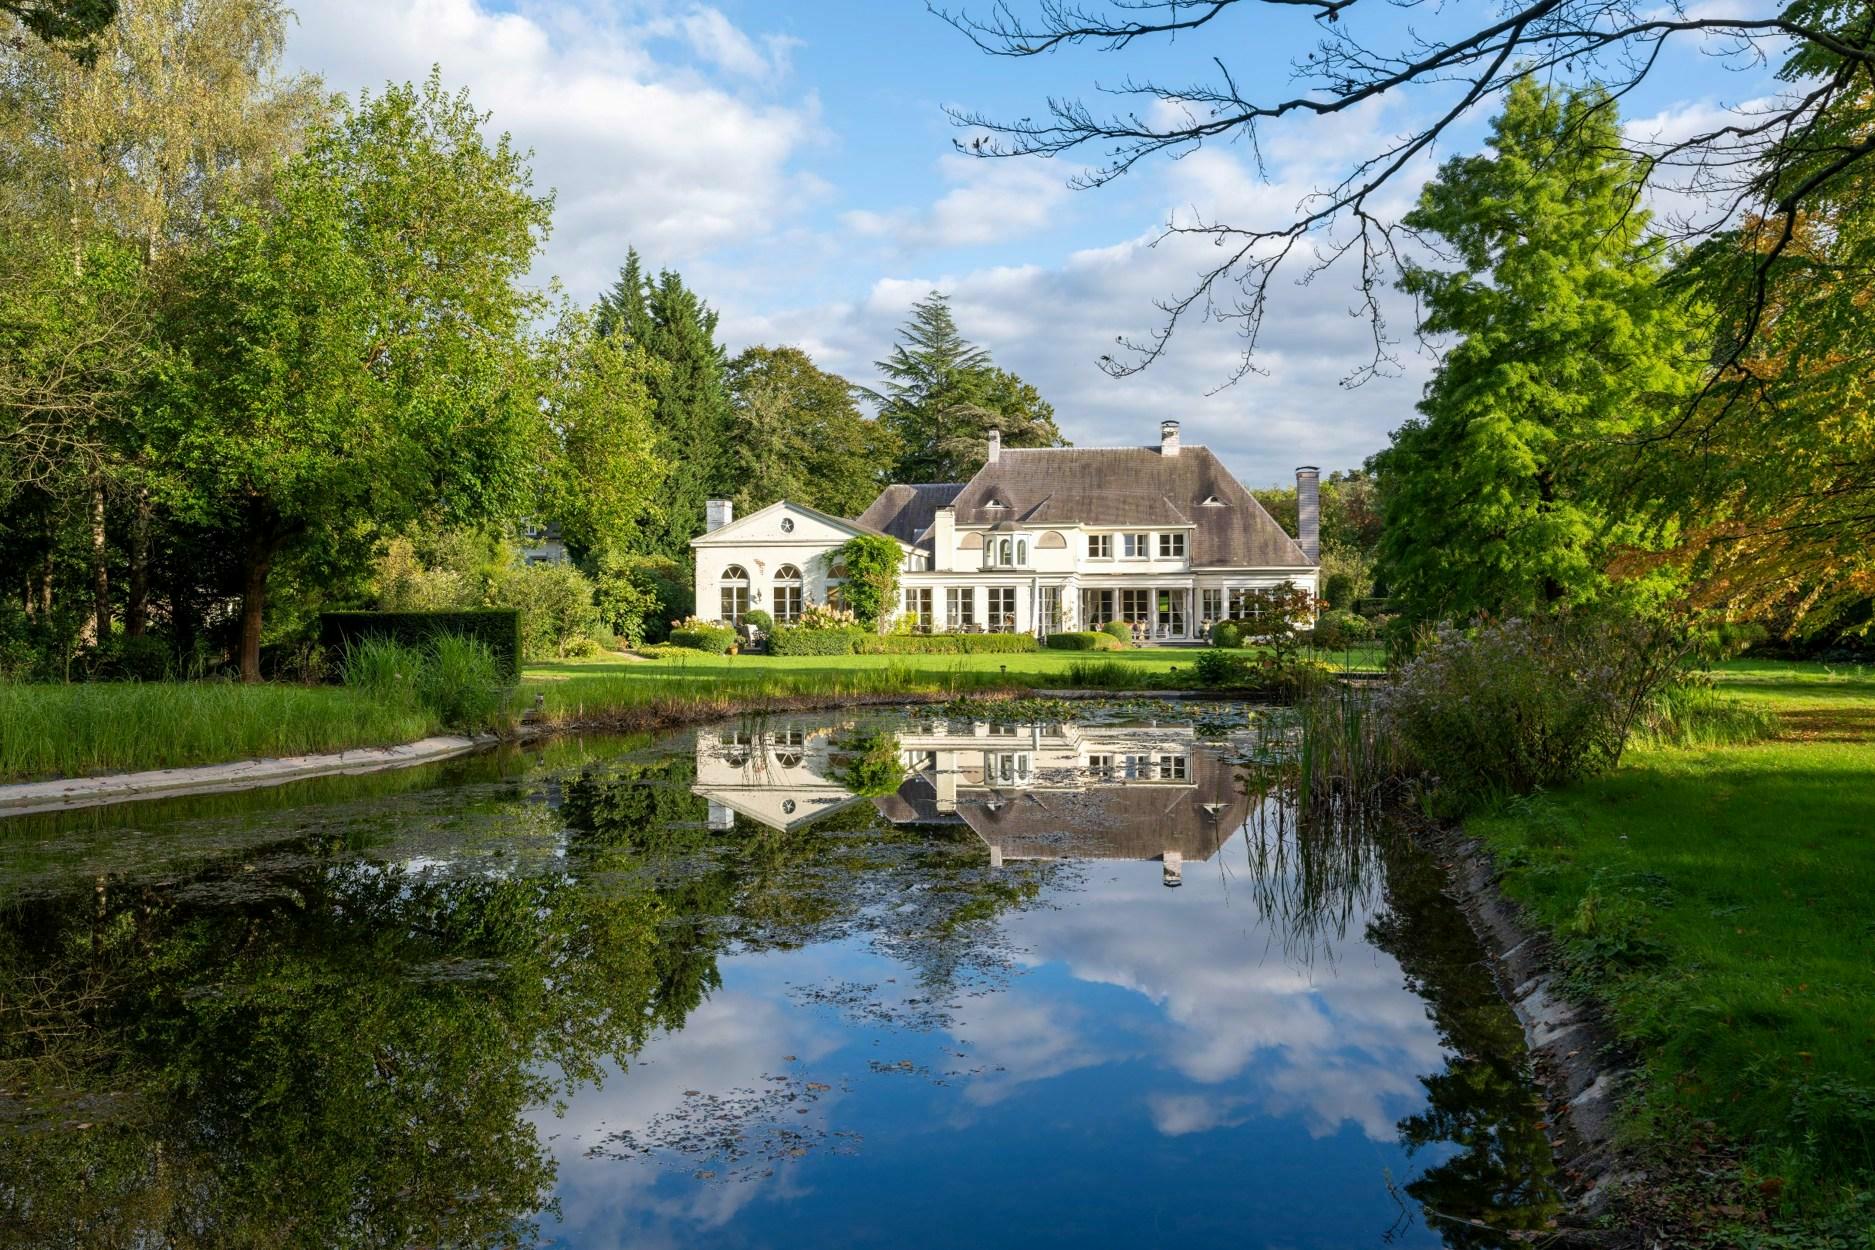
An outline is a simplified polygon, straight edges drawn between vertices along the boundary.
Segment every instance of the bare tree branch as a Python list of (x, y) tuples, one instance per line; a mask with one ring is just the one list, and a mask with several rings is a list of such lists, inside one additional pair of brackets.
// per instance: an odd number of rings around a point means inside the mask
[[(1751, 222), (1754, 229), (1789, 232), (1797, 217), (1875, 152), (1875, 137), (1827, 149), (1833, 118), (1875, 79), (1875, 6), (1846, 7), (1839, 25), (1822, 25), (1793, 3), (1772, 14), (1718, 15), (1671, 0), (1664, 6), (1625, 0), (1515, 0), (1496, 7), (1493, 21), (1473, 26), (1445, 20), (1448, 10), (1430, 10), (1438, 35), (1408, 29), (1392, 47), (1370, 46), (1350, 29), (1358, 0), (1035, 0), (1033, 7), (1000, 0), (982, 17), (930, 4), (931, 10), (989, 54), (1026, 58), (1081, 44), (1120, 54), (1145, 41), (1196, 40), (1213, 78), (1183, 86), (1129, 79), (1096, 92), (1145, 106), (1100, 112), (1077, 98), (1049, 98), (1043, 117), (1009, 120), (953, 109), (953, 123), (974, 133), (958, 149), (986, 160), (1099, 153), (1071, 182), (1081, 188), (1101, 187), (1155, 156), (1176, 159), (1217, 140), (1243, 142), (1257, 173), (1268, 178), (1259, 128), (1287, 119), (1329, 119), (1369, 103), (1434, 93), (1440, 100), (1431, 120), (1356, 160), (1339, 180), (1305, 198), (1286, 222), (1236, 224), (1217, 220), (1169, 221), (1159, 238), (1202, 236), (1227, 249), (1223, 261), (1200, 270), (1186, 288), (1158, 302), (1161, 324), (1144, 339), (1124, 339), (1101, 366), (1116, 377), (1134, 373), (1159, 359), (1179, 324), (1194, 314), (1236, 324), (1243, 339), (1243, 358), (1227, 383), (1250, 373), (1272, 282), (1301, 252), (1304, 283), (1353, 254), (1357, 307), (1374, 325), (1373, 359), (1352, 376), (1357, 381), (1391, 360), (1377, 293), (1400, 273), (1399, 226), (1373, 210), (1377, 198), (1469, 115), (1527, 77), (1602, 84), (1611, 107), (1647, 79), (1670, 44), (1697, 44), (1717, 58), (1780, 64), (1791, 89), (1670, 142), (1632, 137), (1627, 149), (1642, 175), (1635, 193), (1671, 189), (1706, 211), (1656, 226), (1663, 241), (1682, 244)], [(1276, 13), (1301, 13), (1313, 24), (1312, 46), (1290, 62), (1295, 90), (1248, 96), (1219, 49), (1239, 42), (1225, 31), (1231, 17), (1262, 17), (1257, 36), (1267, 44)], [(1751, 304), (1737, 318), (1745, 330), (1717, 371), (1743, 369), (1781, 248), (1765, 246)], [(1393, 8), (1419, 8), (1419, 0), (1391, 0)]]

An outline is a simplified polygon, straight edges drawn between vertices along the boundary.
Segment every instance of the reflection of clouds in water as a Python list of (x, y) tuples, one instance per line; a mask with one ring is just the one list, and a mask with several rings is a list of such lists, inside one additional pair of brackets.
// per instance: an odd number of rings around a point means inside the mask
[[(1328, 1134), (1351, 1121), (1374, 1140), (1392, 1140), (1396, 1118), (1423, 1095), (1414, 1074), (1438, 1069), (1444, 1057), (1434, 1028), (1418, 998), (1402, 991), (1403, 975), (1395, 959), (1359, 940), (1368, 914), (1354, 914), (1332, 964), (1298, 968), (1280, 957), (1281, 943), (1239, 893), (1233, 903), (1215, 877), (1195, 878), (1171, 901), (1158, 883), (1156, 865), (1142, 865), (1094, 885), (1075, 907), (1020, 913), (1006, 919), (1011, 938), (1031, 952), (1030, 962), (1063, 964), (1079, 981), (1112, 986), (1141, 995), (1159, 1008), (1162, 1018), (1153, 1038), (1116, 1037), (1112, 1021), (1058, 1010), (1033, 1026), (1033, 1038), (995, 1020), (1010, 1007), (996, 999), (964, 1023), (983, 1060), (1006, 1067), (1002, 1085), (1041, 1080), (1084, 1066), (1152, 1052), (1179, 1074), (1203, 1086), (1247, 1079), (1264, 1113), (1299, 1116), (1316, 1136)], [(1147, 1104), (1160, 1131), (1178, 1134), (1242, 1122), (1241, 1099), (1221, 1091), (1199, 1095), (1165, 1094)]]
[(952, 1026), (952, 1035), (968, 1039), (977, 1062), (1002, 1069), (967, 1082), (964, 1095), (973, 1106), (992, 1106), (1028, 1082), (1047, 1079), (1126, 1057), (1118, 1044), (1124, 1040), (1071, 1003), (1055, 999), (1039, 999), (1005, 992), (980, 999), (963, 1012)]
[[(549, 1239), (576, 1233), (578, 1243), (604, 1244), (601, 1230), (614, 1229), (634, 1246), (683, 1246), (696, 1228), (722, 1228), (756, 1197), (775, 1199), (794, 1195), (793, 1167), (785, 1160), (772, 1165), (772, 1174), (730, 1184), (685, 1184), (666, 1194), (655, 1191), (658, 1179), (672, 1170), (654, 1161), (589, 1156), (585, 1153), (619, 1131), (642, 1134), (659, 1118), (685, 1106), (687, 1089), (712, 1094), (739, 1088), (761, 1090), (769, 1076), (801, 1072), (839, 1047), (840, 1035), (808, 1013), (788, 1010), (783, 1002), (725, 988), (704, 1001), (689, 1017), (682, 1031), (653, 1038), (624, 1074), (611, 1067), (601, 1087), (585, 1089), (561, 1119), (542, 1110), (536, 1120), (543, 1138), (553, 1134), (559, 1170), (560, 1226), (542, 1229)], [(798, 1128), (825, 1128), (838, 1088), (817, 1102)], [(697, 1168), (712, 1166), (705, 1160), (695, 1160)]]

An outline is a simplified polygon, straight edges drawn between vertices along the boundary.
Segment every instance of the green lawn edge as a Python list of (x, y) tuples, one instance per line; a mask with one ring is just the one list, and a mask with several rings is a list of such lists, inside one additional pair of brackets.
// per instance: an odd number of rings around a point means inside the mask
[[(1613, 773), (1561, 790), (1533, 796), (1465, 822), (1497, 858), (1503, 890), (1555, 939), (1566, 989), (1599, 1003), (1617, 1036), (1640, 1060), (1641, 1088), (1628, 1112), (1627, 1134), (1636, 1144), (1665, 1155), (1711, 1136), (1736, 1162), (1705, 1169), (1725, 1173), (1726, 1201), (1708, 1202), (1693, 1215), (1712, 1221), (1711, 1244), (1875, 1245), (1875, 828), (1875, 669), (1808, 664), (1741, 663), (1726, 666), (1716, 680), (1721, 691), (1778, 714), (1782, 728), (1775, 740), (1725, 747), (1635, 746)], [(1797, 1228), (1797, 1241), (1771, 1240), (1781, 1224)]]

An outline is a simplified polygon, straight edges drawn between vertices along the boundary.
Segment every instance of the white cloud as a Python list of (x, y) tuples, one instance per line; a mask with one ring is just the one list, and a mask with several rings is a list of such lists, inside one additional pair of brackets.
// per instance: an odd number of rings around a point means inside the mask
[(1064, 169), (1039, 161), (992, 161), (952, 153), (936, 163), (943, 179), (952, 187), (926, 209), (889, 211), (853, 210), (842, 214), (842, 223), (856, 235), (887, 238), (904, 248), (960, 247), (1009, 242), (1056, 224), (1069, 196)]
[(658, 264), (680, 264), (716, 248), (759, 240), (786, 223), (789, 205), (815, 199), (824, 187), (791, 171), (792, 158), (821, 135), (818, 102), (810, 92), (779, 100), (723, 86), (664, 53), (686, 45), (705, 68), (770, 84), (785, 76), (789, 40), (751, 38), (713, 9), (697, 8), (678, 18), (656, 16), (633, 22), (594, 16), (567, 0), (546, 0), (517, 12), (497, 12), (481, 0), (326, 0), (301, 9), (288, 49), (292, 63), (322, 73), (330, 86), (352, 93), (393, 80), (420, 80), (438, 64), (449, 87), (467, 86), (477, 107), (492, 112), (492, 124), (532, 150), (536, 186), (557, 193), (554, 230), (539, 277), (557, 273), (577, 297), (588, 300), (607, 284), (632, 243)]

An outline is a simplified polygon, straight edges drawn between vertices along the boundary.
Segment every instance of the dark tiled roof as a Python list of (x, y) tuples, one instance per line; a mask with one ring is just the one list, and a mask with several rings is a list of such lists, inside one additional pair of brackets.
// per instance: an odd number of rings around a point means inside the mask
[[(1189, 444), (1170, 457), (1153, 448), (1082, 449), (1078, 448), (1004, 449), (996, 464), (985, 465), (953, 498), (959, 526), (988, 525), (1012, 519), (1027, 525), (1157, 526), (1194, 524), (1190, 561), (1194, 567), (1309, 567), (1313, 562), (1206, 447)], [(862, 519), (888, 529), (871, 518), (893, 491), (938, 489), (891, 487)], [(987, 507), (993, 501), (1007, 506)]]
[(888, 485), (857, 520), (862, 525), (881, 531), (906, 543), (916, 543), (919, 537), (931, 524), (937, 509), (949, 505), (964, 488), (963, 484), (941, 484)]
[(959, 786), (956, 814), (938, 813), (930, 780), (922, 773), (910, 777), (895, 794), (873, 801), (882, 815), (896, 823), (967, 823), (988, 844), (1000, 846), (1007, 858), (1076, 858), (1153, 859), (1172, 849), (1191, 861), (1207, 860), (1249, 819), (1253, 804), (1230, 767), (1216, 754), (1200, 750), (1190, 754), (1191, 784), (1153, 783), (1096, 784), (1084, 789), (1011, 789)]

